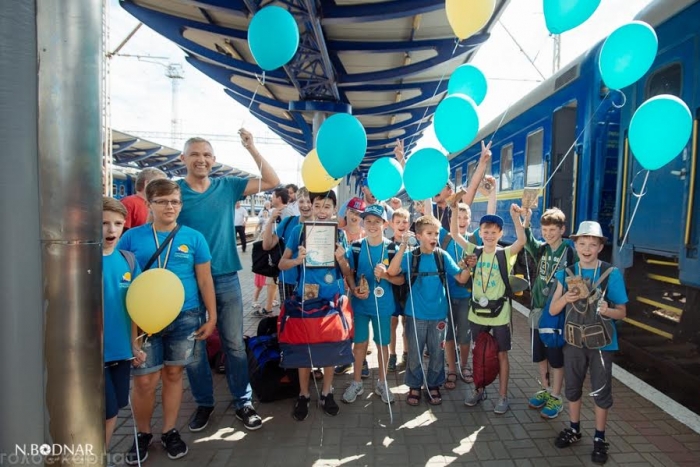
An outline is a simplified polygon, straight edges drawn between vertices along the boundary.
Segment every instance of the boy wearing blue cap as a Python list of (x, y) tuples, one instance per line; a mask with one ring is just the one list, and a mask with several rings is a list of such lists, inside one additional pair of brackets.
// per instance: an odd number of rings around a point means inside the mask
[[(470, 330), (474, 341), (480, 332), (491, 332), (498, 342), (499, 376), (500, 397), (494, 409), (495, 414), (505, 414), (509, 408), (507, 395), (509, 372), (508, 352), (511, 348), (511, 337), (509, 324), (511, 320), (511, 305), (503, 278), (508, 275), (526, 241), (524, 229), (520, 218), (521, 208), (513, 203), (509, 211), (517, 234), (517, 239), (513, 244), (503, 249), (498, 249), (498, 242), (503, 236), (503, 219), (496, 215), (486, 215), (481, 218), (479, 232), (483, 242), (483, 248), (476, 248), (477, 260), (473, 275), (472, 301), (469, 313)], [(465, 400), (465, 406), (474, 406), (486, 399), (485, 388), (475, 388), (474, 393)], [(451, 232), (459, 245), (466, 249), (474, 248), (457, 232)], [(502, 254), (505, 260), (497, 258)], [(501, 272), (503, 266), (507, 271)]]

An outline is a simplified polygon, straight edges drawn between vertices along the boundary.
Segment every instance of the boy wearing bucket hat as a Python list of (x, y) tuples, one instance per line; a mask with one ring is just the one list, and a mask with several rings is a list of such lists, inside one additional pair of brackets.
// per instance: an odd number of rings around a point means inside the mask
[(607, 240), (598, 222), (583, 221), (576, 234), (570, 237), (574, 240), (579, 261), (565, 271), (559, 272), (556, 277), (558, 283), (550, 305), (550, 314), (566, 313), (564, 334), (568, 345), (564, 346), (564, 366), (566, 385), (566, 396), (569, 402), (570, 427), (563, 430), (554, 442), (559, 449), (567, 447), (581, 440), (580, 414), (583, 382), (589, 369), (595, 407), (595, 424), (594, 445), (591, 457), (594, 463), (603, 464), (607, 461), (608, 444), (605, 440), (605, 430), (608, 412), (613, 403), (612, 392), (612, 357), (618, 346), (615, 320), (625, 319), (628, 299), (623, 278), (619, 270), (597, 259)]

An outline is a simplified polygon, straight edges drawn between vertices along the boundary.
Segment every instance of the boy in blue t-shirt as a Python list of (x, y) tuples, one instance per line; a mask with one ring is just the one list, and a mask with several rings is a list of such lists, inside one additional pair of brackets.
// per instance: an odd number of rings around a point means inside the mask
[(128, 405), (131, 360), (135, 359), (138, 364), (143, 363), (142, 355), (131, 346), (131, 329), (132, 323), (126, 309), (126, 293), (133, 280), (141, 271), (132, 253), (115, 251), (117, 243), (122, 234), (127, 216), (127, 210), (119, 200), (103, 196), (103, 309), (104, 313), (103, 324), (106, 425), (106, 449), (109, 449), (110, 441), (116, 425), (118, 411)]
[[(577, 234), (570, 237), (574, 240), (579, 261), (570, 268), (574, 277), (562, 270), (556, 274), (557, 284), (550, 306), (550, 312), (553, 316), (563, 312), (567, 313), (564, 326), (568, 326), (569, 313), (585, 313), (586, 317), (596, 317), (596, 323), (610, 327), (610, 343), (600, 349), (586, 348), (585, 341), (581, 344), (564, 346), (564, 369), (566, 385), (565, 393), (569, 403), (570, 427), (563, 430), (554, 442), (558, 448), (568, 447), (581, 439), (580, 417), (582, 402), (582, 390), (584, 381), (589, 369), (595, 407), (595, 423), (594, 446), (591, 457), (593, 463), (604, 464), (607, 460), (608, 444), (605, 440), (605, 430), (608, 412), (613, 403), (612, 392), (612, 365), (613, 353), (619, 349), (615, 321), (625, 318), (628, 299), (623, 278), (619, 270), (597, 259), (607, 240), (598, 222), (584, 221), (579, 227)], [(582, 282), (586, 285), (588, 293), (574, 284)], [(569, 334), (565, 328), (566, 340), (571, 344)]]
[(376, 204), (366, 207), (362, 214), (363, 226), (367, 237), (352, 244), (351, 253), (349, 257), (350, 274), (346, 275), (351, 296), (354, 324), (354, 379), (343, 394), (342, 401), (351, 404), (363, 391), (363, 385), (361, 381), (362, 365), (366, 357), (369, 337), (369, 326), (372, 322), (374, 340), (379, 350), (378, 362), (379, 368), (379, 378), (375, 387), (375, 393), (380, 396), (384, 403), (391, 403), (395, 400), (386, 382), (387, 362), (388, 358), (392, 315), (396, 307), (392, 284), (400, 285), (405, 281), (403, 276), (390, 277), (387, 273), (389, 261), (389, 246), (393, 243), (388, 239), (383, 237), (383, 230), (387, 221), (386, 212), (383, 206)]
[[(408, 345), (408, 359), (405, 381), (409, 388), (407, 403), (412, 406), (420, 405), (421, 389), (425, 379), (430, 405), (438, 405), (442, 402), (440, 388), (445, 380), (443, 343), (445, 339), (446, 321), (448, 307), (446, 291), (446, 276), (453, 276), (458, 283), (466, 283), (471, 275), (469, 269), (460, 269), (452, 258), (438, 247), (440, 222), (432, 216), (424, 216), (416, 220), (416, 234), (420, 247), (407, 252), (408, 233), (405, 235), (398, 252), (390, 264), (388, 272), (390, 276), (397, 276), (403, 271), (410, 282), (410, 292), (405, 308)], [(428, 372), (424, 374), (422, 363), (423, 350), (427, 347), (429, 355)], [(417, 270), (413, 271), (415, 255), (419, 261)]]
[[(279, 270), (284, 271), (294, 268), (298, 269), (298, 278), (296, 294), (306, 296), (307, 288), (319, 297), (333, 301), (338, 296), (345, 294), (344, 275), (348, 270), (346, 255), (347, 240), (343, 232), (339, 231), (340, 238), (335, 253), (335, 258), (343, 270), (341, 275), (336, 267), (322, 268), (309, 268), (303, 267), (306, 256), (306, 249), (300, 242), (305, 224), (299, 224), (290, 232), (285, 250), (279, 264)], [(332, 191), (320, 193), (310, 193), (309, 197), (312, 203), (314, 221), (325, 222), (331, 221), (336, 209), (336, 194)], [(300, 394), (296, 401), (293, 413), (293, 418), (298, 421), (304, 421), (308, 416), (308, 410), (310, 399), (309, 385), (311, 372), (311, 368), (299, 368)], [(326, 414), (333, 416), (337, 415), (339, 411), (339, 406), (334, 400), (332, 389), (334, 366), (323, 367), (323, 386), (319, 402)]]

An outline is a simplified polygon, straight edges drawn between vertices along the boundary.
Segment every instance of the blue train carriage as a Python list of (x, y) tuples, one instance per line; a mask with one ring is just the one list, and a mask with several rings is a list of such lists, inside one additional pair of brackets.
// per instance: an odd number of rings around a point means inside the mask
[[(698, 120), (700, 116), (700, 3), (696, 0), (655, 1), (637, 17), (655, 27), (659, 40), (659, 52), (651, 69), (645, 77), (624, 90), (628, 102), (621, 111), (620, 156), (613, 253), (614, 263), (625, 270), (630, 297), (627, 322), (664, 338), (700, 344), (700, 321), (698, 289), (700, 285), (699, 231), (700, 211), (697, 186)], [(627, 136), (631, 119), (636, 109), (647, 99), (660, 94), (671, 94), (679, 97), (689, 106), (694, 118), (693, 130), (691, 140), (681, 154), (666, 166), (650, 173), (646, 189), (632, 222), (632, 217), (644, 177), (642, 170), (629, 147)], [(629, 229), (628, 236), (623, 246), (623, 238)]]
[[(611, 236), (614, 214), (619, 126), (619, 109), (613, 105), (614, 97), (602, 88), (598, 64), (599, 44), (540, 85), (529, 94), (483, 128), (468, 149), (450, 159), (451, 178), (458, 185), (466, 184), (475, 170), (479, 158), (481, 141), (489, 142), (493, 138), (491, 167), (486, 170), (496, 178), (498, 187), (497, 212), (505, 221), (503, 242), (508, 244), (515, 240), (515, 232), (508, 211), (512, 203), (521, 204), (524, 188), (541, 188), (537, 206), (533, 209), (532, 228), (535, 235), (541, 239), (539, 217), (547, 207), (559, 207), (567, 216), (567, 234), (573, 231), (581, 220), (599, 220), (607, 236)], [(486, 197), (477, 197), (472, 206), (472, 229), (477, 228), (480, 217), (486, 213)]]
[(112, 176), (113, 180), (112, 185), (112, 196), (118, 200), (130, 195), (135, 194), (136, 176), (117, 170), (112, 170)]

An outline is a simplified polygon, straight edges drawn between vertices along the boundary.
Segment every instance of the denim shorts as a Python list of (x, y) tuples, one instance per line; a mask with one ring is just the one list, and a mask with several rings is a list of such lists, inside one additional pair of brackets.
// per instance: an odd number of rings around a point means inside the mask
[(173, 366), (186, 366), (192, 361), (196, 342), (194, 335), (195, 331), (204, 323), (205, 317), (201, 308), (197, 307), (189, 310), (182, 311), (174, 321), (162, 331), (146, 338), (142, 348), (146, 355), (146, 362), (137, 368), (132, 369), (132, 374), (136, 376), (150, 374), (161, 370), (164, 365)]
[(354, 337), (353, 342), (357, 344), (369, 341), (369, 327), (371, 321), (373, 332), (373, 339), (377, 346), (388, 346), (390, 341), (391, 321), (391, 315), (377, 317), (375, 316), (355, 313), (353, 318), (354, 322)]

